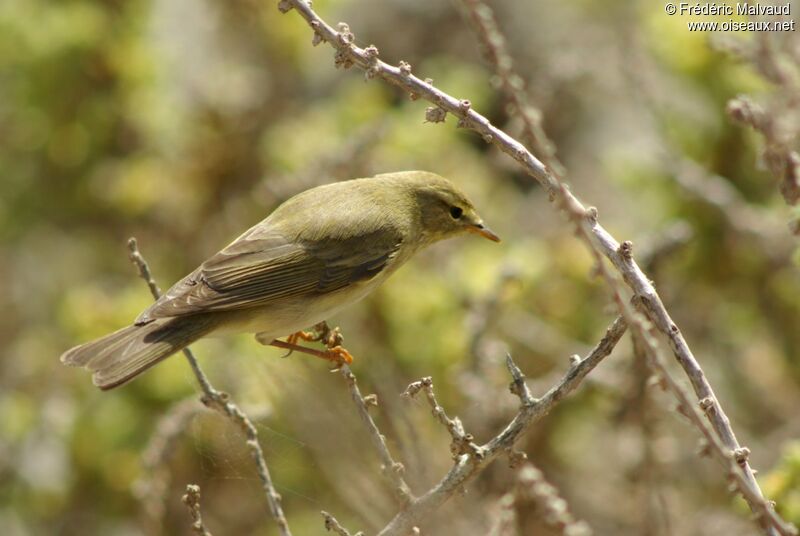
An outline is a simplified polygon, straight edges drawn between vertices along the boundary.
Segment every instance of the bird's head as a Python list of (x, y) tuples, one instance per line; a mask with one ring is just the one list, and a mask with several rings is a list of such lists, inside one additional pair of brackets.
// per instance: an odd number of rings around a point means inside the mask
[(449, 181), (435, 174), (424, 172), (409, 172), (415, 174), (413, 178), (415, 199), (419, 209), (421, 230), (429, 241), (435, 241), (467, 232), (479, 235), (492, 241), (499, 242), (500, 238), (487, 227), (471, 202), (462, 191)]

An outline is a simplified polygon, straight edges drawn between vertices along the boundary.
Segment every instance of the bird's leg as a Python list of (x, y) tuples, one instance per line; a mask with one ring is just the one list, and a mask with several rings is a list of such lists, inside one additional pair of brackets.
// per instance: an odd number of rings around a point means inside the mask
[(299, 340), (314, 342), (321, 341), (331, 331), (325, 320), (313, 326), (312, 331), (299, 331), (292, 334), (287, 337), (287, 343), (293, 345), (293, 348), (281, 357), (286, 358), (290, 356), (296, 348)]
[[(268, 341), (257, 334), (256, 339), (263, 344), (277, 347), (289, 350), (288, 356), (293, 351), (304, 353), (334, 362), (340, 366), (343, 364), (351, 364), (353, 360), (353, 356), (342, 346), (343, 338), (339, 327), (331, 329), (326, 322), (321, 322), (313, 327), (314, 333), (304, 332), (298, 332), (289, 336), (285, 342), (277, 339)], [(298, 340), (315, 341), (323, 342), (327, 348), (324, 352), (296, 344)]]
[(333, 370), (337, 370), (344, 364), (350, 365), (353, 362), (354, 358), (350, 352), (346, 349), (340, 345), (328, 349), (326, 352), (334, 362), (335, 362), (339, 365)]
[[(298, 331), (288, 336), (286, 342), (294, 347), (299, 346), (296, 344), (298, 340), (311, 341), (319, 341), (319, 334), (305, 331)], [(286, 354), (280, 357), (285, 358), (290, 356), (295, 348), (291, 348)]]
[(340, 346), (329, 349), (323, 351), (299, 345), (292, 344), (287, 342), (276, 339), (266, 344), (268, 344), (276, 347), (308, 354), (336, 363), (338, 365), (351, 363), (353, 359), (351, 355), (345, 349)]

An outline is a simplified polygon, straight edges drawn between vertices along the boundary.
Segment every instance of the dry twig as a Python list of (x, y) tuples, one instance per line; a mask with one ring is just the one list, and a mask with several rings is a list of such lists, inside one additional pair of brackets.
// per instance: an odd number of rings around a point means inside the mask
[[(581, 382), (605, 357), (609, 355), (626, 330), (625, 323), (618, 317), (608, 329), (604, 337), (586, 358), (576, 360), (561, 380), (539, 399), (533, 397), (524, 382), (524, 377), (509, 355), (507, 359), (507, 365), (513, 380), (510, 390), (520, 399), (520, 409), (505, 428), (485, 444), (477, 447), (476, 451), (459, 455), (450, 471), (431, 489), (411, 502), (406, 509), (402, 510), (379, 532), (379, 536), (404, 536), (420, 521), (433, 512), (480, 472), (499, 455), (513, 451), (514, 444), (530, 426), (548, 414), (554, 406), (575, 389)], [(481, 452), (480, 456), (474, 452)]]
[[(191, 351), (187, 346), (183, 351), (203, 392), (201, 400), (203, 404), (218, 411), (226, 416), (240, 428), (247, 438), (246, 442), (255, 463), (269, 507), (271, 515), (277, 524), (281, 536), (291, 536), (291, 532), (281, 506), (281, 498), (274, 487), (264, 455), (257, 436), (257, 430), (245, 413), (232, 401), (227, 393), (214, 389)], [(130, 238), (128, 242), (130, 260), (137, 266), (140, 275), (147, 283), (153, 296), (156, 300), (160, 297), (161, 292), (152, 275), (148, 264), (140, 252), (135, 238)]]
[(474, 437), (470, 434), (466, 433), (461, 420), (457, 417), (451, 419), (447, 415), (444, 409), (438, 402), (435, 396), (432, 379), (431, 377), (425, 377), (418, 381), (411, 383), (406, 389), (402, 395), (407, 398), (414, 398), (420, 391), (424, 392), (427, 400), (432, 409), (432, 413), (437, 420), (445, 426), (452, 438), (450, 449), (454, 460), (463, 454), (469, 454), (481, 458), (484, 456), (480, 446), (474, 443)]
[(496, 511), (492, 524), (486, 536), (518, 536), (517, 524), (518, 522), (515, 506), (515, 499), (514, 494), (509, 492), (501, 496), (495, 505)]
[[(649, 388), (653, 385), (653, 373), (636, 338), (631, 338), (634, 358), (631, 364), (634, 378), (628, 395), (620, 400), (617, 416), (620, 421), (630, 416), (634, 420), (641, 431), (642, 442), (641, 449), (641, 458), (632, 473), (633, 479), (638, 483), (643, 483), (645, 492), (639, 513), (642, 525), (639, 529), (640, 533), (655, 536), (671, 534), (672, 530), (667, 501), (659, 480), (664, 474), (656, 443), (657, 421)], [(678, 248), (685, 246), (692, 236), (692, 230), (686, 222), (680, 221), (660, 231), (646, 241), (646, 249), (642, 252), (640, 262), (654, 277), (655, 283), (658, 284), (658, 273), (661, 263)]]
[(745, 95), (741, 95), (728, 102), (727, 112), (734, 121), (750, 127), (764, 136), (765, 146), (762, 156), (766, 165), (772, 174), (780, 181), (779, 189), (787, 204), (796, 206), (800, 201), (800, 155), (792, 146), (793, 138), (800, 129), (797, 125), (791, 125), (795, 128), (787, 128), (783, 115), (774, 115), (768, 112)]
[(161, 417), (142, 457), (143, 475), (134, 485), (134, 493), (142, 503), (143, 511), (143, 524), (147, 534), (161, 534), (162, 519), (165, 512), (165, 505), (170, 473), (166, 467), (169, 457), (174, 451), (175, 443), (201, 407), (197, 405), (196, 400), (191, 398), (172, 405), (167, 413)]
[[(778, 36), (768, 32), (756, 32), (755, 38), (747, 41), (722, 37), (713, 41), (716, 46), (747, 62), (766, 80), (777, 87), (769, 102), (757, 103), (747, 95), (740, 95), (728, 102), (727, 113), (733, 121), (751, 128), (763, 136), (764, 145), (761, 155), (762, 162), (779, 183), (779, 190), (788, 205), (797, 206), (800, 201), (800, 154), (797, 143), (800, 132), (800, 101), (797, 97), (800, 86), (800, 61), (790, 52), (792, 35)], [(800, 224), (796, 219), (793, 224), (795, 234), (800, 234)], [(786, 45), (782, 51), (778, 41), (784, 39)]]
[(364, 533), (360, 531), (354, 534), (352, 534), (345, 528), (340, 524), (336, 518), (329, 513), (325, 511), (320, 511), (324, 519), (324, 525), (327, 531), (332, 531), (341, 536), (364, 536)]
[(586, 522), (576, 519), (569, 510), (567, 503), (558, 493), (557, 489), (545, 479), (543, 473), (529, 461), (518, 470), (515, 489), (509, 492), (513, 502), (533, 502), (542, 510), (544, 522), (564, 536), (590, 536), (593, 532)]
[[(385, 438), (378, 428), (368, 411), (368, 403), (362, 395), (358, 387), (356, 377), (347, 365), (342, 365), (341, 372), (347, 383), (352, 398), (357, 408), (359, 415), (367, 428), (372, 442), (379, 455), (382, 465), (382, 472), (392, 484), (392, 490), (402, 506), (406, 505), (414, 499), (409, 488), (402, 475), (405, 467), (400, 463), (394, 460), (386, 444)], [(377, 406), (377, 398), (370, 398), (373, 404)]]
[(182, 496), (182, 501), (187, 507), (193, 520), (192, 527), (192, 531), (199, 536), (213, 536), (204, 526), (200, 509), (200, 487), (197, 485), (189, 484), (186, 488), (186, 494)]
[(480, 0), (461, 0), (471, 24), (481, 44), (482, 51), (485, 58), (495, 71), (494, 85), (502, 90), (509, 104), (509, 114), (519, 116), (523, 121), (522, 139), (542, 160), (556, 177), (562, 177), (565, 172), (564, 167), (555, 154), (555, 146), (545, 133), (542, 124), (542, 112), (528, 102), (523, 78), (517, 74), (513, 68), (513, 60), (507, 49), (506, 39), (499, 29), (492, 9)]
[[(688, 390), (673, 378), (656, 340), (650, 332), (652, 324), (624, 298), (624, 286), (617, 275), (609, 270), (598, 252), (592, 248), (591, 253), (595, 256), (598, 271), (611, 288), (618, 307), (629, 326), (640, 350), (647, 358), (649, 363), (657, 372), (665, 389), (669, 390), (676, 398), (681, 412), (699, 429), (712, 452), (721, 460), (745, 500), (756, 515), (757, 521), (767, 534), (780, 534), (786, 536), (793, 536), (797, 534), (796, 528), (784, 520), (776, 513), (772, 504), (765, 500), (758, 485), (747, 476), (752, 477), (747, 461), (750, 451), (745, 446), (730, 450), (720, 437), (703, 417), (700, 408), (710, 419), (719, 409), (716, 399), (711, 397), (702, 399), (696, 404), (692, 402), (692, 397)], [(578, 233), (584, 233), (582, 222), (586, 219), (585, 211), (581, 205), (568, 203), (563, 206), (574, 223)], [(644, 309), (641, 297), (637, 297), (638, 309)]]

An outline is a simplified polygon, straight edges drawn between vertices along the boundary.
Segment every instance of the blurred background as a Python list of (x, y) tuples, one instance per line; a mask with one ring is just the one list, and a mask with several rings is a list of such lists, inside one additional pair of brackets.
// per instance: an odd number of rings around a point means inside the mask
[[(201, 485), (204, 521), (218, 535), (277, 535), (241, 432), (197, 402), (198, 388), (183, 357), (175, 356), (123, 388), (101, 394), (84, 371), (63, 367), (57, 359), (65, 349), (129, 324), (152, 299), (127, 258), (126, 239), (134, 235), (164, 289), (292, 195), (316, 184), (404, 169), (426, 169), (450, 177), (466, 190), (503, 243), (464, 238), (436, 245), (398, 272), (384, 287), (330, 323), (341, 326), (362, 390), (380, 397), (375, 417), (417, 494), (434, 484), (450, 466), (449, 437), (423, 402), (398, 397), (409, 382), (431, 375), (441, 403), (481, 442), (500, 431), (516, 409), (503, 359), (509, 350), (540, 396), (566, 371), (571, 353), (585, 355), (615, 316), (609, 292), (592, 273), (592, 259), (542, 193), (512, 161), (448, 119), (445, 125), (423, 124), (426, 105), (356, 71), (335, 70), (329, 46), (312, 47), (310, 29), (294, 12), (281, 16), (273, 2), (245, 0), (14, 0), (0, 3), (0, 272), (5, 283), (0, 299), (0, 530), (3, 535), (191, 534), (189, 515), (179, 500), (189, 482)], [(691, 34), (683, 16), (667, 17), (661, 4), (645, 1), (491, 2), (515, 62), (579, 198), (598, 207), (601, 221), (619, 240), (629, 239), (715, 388), (742, 444), (748, 446), (763, 489), (788, 519), (800, 523), (800, 280), (792, 217), (765, 162), (764, 137), (726, 116), (727, 101), (745, 92), (778, 122), (787, 148), (798, 146), (798, 34)], [(646, 387), (649, 374), (625, 338), (576, 393), (530, 431), (519, 445), (567, 500), (573, 513), (602, 534), (754, 534), (744, 503), (731, 495), (721, 467), (697, 453), (698, 435), (675, 410), (668, 395)], [(342, 379), (316, 359), (260, 346), (248, 335), (203, 341), (194, 347), (214, 386), (229, 392), (254, 419), (294, 535), (324, 533), (319, 510), (331, 511), (348, 528), (373, 533), (397, 512)], [(374, 43), (388, 62), (408, 61), (417, 74), (472, 105), (514, 136), (520, 133), (458, 2), (421, 0), (317, 0), (314, 6), (329, 23), (347, 20), (360, 46)], [(501, 514), (497, 501), (515, 479), (501, 459), (421, 526), (424, 534), (488, 534)], [(519, 504), (514, 534), (551, 534), (536, 504)]]

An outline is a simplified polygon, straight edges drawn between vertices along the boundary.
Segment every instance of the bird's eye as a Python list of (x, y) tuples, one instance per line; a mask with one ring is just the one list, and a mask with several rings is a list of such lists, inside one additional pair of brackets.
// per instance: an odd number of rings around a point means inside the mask
[(456, 206), (452, 206), (450, 209), (450, 214), (453, 219), (458, 219), (462, 216), (463, 212), (461, 208)]

